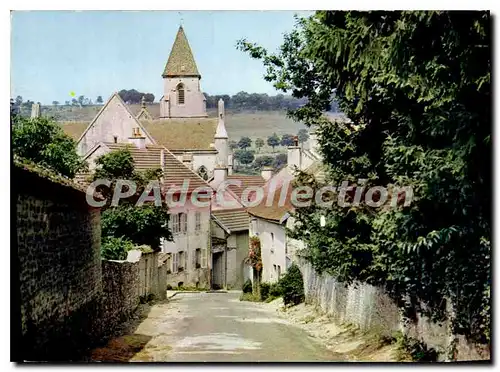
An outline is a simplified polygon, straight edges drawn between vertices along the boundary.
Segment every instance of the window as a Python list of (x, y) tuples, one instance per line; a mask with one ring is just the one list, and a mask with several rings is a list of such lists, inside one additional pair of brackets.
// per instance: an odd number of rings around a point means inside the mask
[(183, 213), (178, 213), (180, 214), (175, 214), (171, 215), (172, 225), (172, 232), (173, 234), (186, 233), (187, 229), (187, 214)]
[(117, 138), (116, 134), (114, 137), (113, 135), (114, 143), (117, 143), (118, 136)]
[(280, 278), (281, 274), (281, 269), (280, 265), (277, 265), (277, 273), (278, 279)]
[(201, 229), (201, 212), (196, 212), (195, 215), (195, 231), (200, 231)]
[(200, 268), (201, 266), (201, 250), (199, 247), (195, 252), (195, 268)]
[(179, 254), (177, 253), (173, 253), (172, 256), (172, 272), (174, 272), (174, 273), (178, 271), (178, 265), (179, 261), (178, 260), (179, 258)]
[(182, 251), (181, 250), (178, 254), (178, 271), (181, 272), (184, 270), (185, 257), (185, 253)]
[(271, 239), (271, 249), (270, 247), (271, 253), (274, 253), (274, 233), (270, 233)]
[(205, 166), (200, 166), (200, 167), (197, 172), (199, 176), (205, 180), (208, 180), (208, 172)]
[(207, 266), (207, 249), (205, 248), (201, 250), (201, 266), (202, 268), (206, 268)]
[(177, 98), (178, 102), (176, 102), (180, 105), (185, 103), (185, 91), (184, 86), (183, 84), (179, 84), (177, 87)]
[(174, 234), (176, 234), (180, 232), (179, 217), (179, 215), (177, 214), (173, 214), (172, 216), (171, 214), (172, 232)]
[(180, 232), (182, 233), (186, 233), (187, 229), (187, 214), (185, 213), (181, 213), (179, 214), (180, 224)]

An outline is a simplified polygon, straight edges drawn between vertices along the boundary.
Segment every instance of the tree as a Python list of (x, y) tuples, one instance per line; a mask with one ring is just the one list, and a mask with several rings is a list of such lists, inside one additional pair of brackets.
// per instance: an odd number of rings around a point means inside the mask
[(80, 105), (79, 104), (79, 103), (74, 97), (71, 101), (71, 105), (76, 106)]
[(12, 121), (12, 143), (13, 153), (22, 158), (27, 159), (50, 169), (66, 177), (73, 178), (77, 172), (86, 168), (86, 164), (77, 154), (75, 141), (66, 135), (59, 125), (45, 117), (40, 117), (32, 119), (20, 117), (18, 114)]
[(309, 137), (309, 135), (307, 129), (303, 128), (298, 131), (298, 135), (297, 133), (299, 143), (303, 144), (304, 143), (308, 141)]
[[(141, 207), (135, 204), (151, 180), (160, 182), (161, 174), (161, 169), (153, 169), (142, 172), (136, 171), (131, 153), (128, 149), (109, 152), (96, 160), (96, 169), (93, 176), (94, 179), (107, 179), (112, 181), (110, 186), (100, 186), (97, 190), (107, 198), (107, 205), (101, 209), (101, 234), (103, 238), (122, 238), (137, 245), (147, 245), (156, 250), (160, 245), (161, 238), (172, 241), (172, 234), (168, 227), (169, 217), (167, 207), (162, 198), (161, 206), (157, 206), (152, 202), (145, 202)], [(112, 193), (118, 179), (132, 180), (137, 186), (137, 192), (128, 198), (121, 199), (118, 206), (111, 206), (110, 202)]]
[(276, 155), (276, 156), (272, 165), (275, 169), (278, 169), (287, 164), (287, 154), (283, 153)]
[(255, 145), (258, 150), (259, 152), (260, 150), (264, 145), (265, 144), (263, 139), (261, 138), (257, 138), (255, 141)]
[(23, 101), (23, 100), (22, 96), (20, 96), (18, 95), (15, 100), (15, 105), (16, 107), (20, 107), (22, 105)]
[(98, 97), (97, 95), (96, 102), (97, 104), (101, 104), (103, 103), (103, 99), (101, 95), (99, 95)]
[(238, 142), (237, 142), (233, 140), (232, 140), (230, 141), (229, 142), (229, 146), (231, 150), (234, 150), (238, 148)]
[(66, 100), (65, 103), (66, 106), (70, 106), (71, 102), (70, 104), (70, 101)]
[[(355, 208), (333, 204), (327, 208), (314, 205), (296, 210), (296, 228), (290, 231), (290, 236), (303, 239), (307, 248), (303, 255), (317, 271), (330, 273), (343, 282), (361, 281), (383, 286), (404, 309), (413, 313), (417, 311), (439, 321), (449, 318), (455, 332), (478, 342), (488, 342), (490, 326), (491, 238), (491, 62), (490, 58), (491, 24), (489, 12), (406, 11), (390, 12), (339, 12), (321, 11), (310, 17), (298, 20), (295, 30), (285, 36), (277, 54), (270, 54), (260, 46), (241, 40), (238, 47), (262, 61), (267, 71), (265, 78), (283, 92), (291, 91), (296, 98), (307, 98), (307, 103), (290, 114), (295, 119), (315, 128), (331, 183), (338, 186), (345, 180), (366, 179), (362, 187), (385, 186), (396, 201), (395, 206), (377, 208), (364, 204)], [(341, 110), (351, 122), (328, 121), (322, 114), (330, 108), (333, 93)], [(406, 191), (398, 194), (392, 185), (410, 186), (418, 197), (405, 206)], [(350, 202), (359, 185), (350, 183), (353, 188), (348, 195)], [(316, 185), (303, 177), (299, 177), (298, 183)], [(443, 305), (446, 301), (454, 311), (450, 315)], [(326, 222), (326, 227), (319, 227), (320, 215)]]
[(78, 103), (80, 106), (84, 106), (85, 104), (85, 99), (86, 99), (84, 95), (80, 95), (78, 98)]
[(259, 169), (260, 169), (265, 166), (271, 166), (273, 163), (275, 159), (274, 157), (268, 155), (264, 155), (264, 156), (257, 157), (254, 162), (256, 168)]
[(118, 93), (122, 100), (130, 104), (137, 104), (141, 103), (143, 96), (145, 100), (145, 101), (150, 103), (154, 102), (154, 95), (151, 93), (146, 93), (140, 92), (134, 89), (128, 90), (123, 89), (118, 92)]
[(268, 137), (267, 142), (267, 144), (273, 148), (273, 152), (274, 152), (276, 145), (277, 147), (280, 143), (280, 139), (276, 133), (273, 133), (273, 135)]
[(281, 145), (284, 146), (289, 147), (287, 146), (292, 146), (295, 144), (294, 137), (293, 135), (288, 134), (284, 134), (280, 142)]
[(248, 137), (243, 137), (239, 140), (238, 145), (239, 148), (244, 150), (251, 146), (252, 140)]
[(52, 103), (56, 108), (59, 104), (59, 101), (52, 101)]
[(242, 164), (247, 165), (253, 162), (255, 158), (254, 153), (253, 151), (247, 150), (237, 150), (234, 155), (235, 160)]

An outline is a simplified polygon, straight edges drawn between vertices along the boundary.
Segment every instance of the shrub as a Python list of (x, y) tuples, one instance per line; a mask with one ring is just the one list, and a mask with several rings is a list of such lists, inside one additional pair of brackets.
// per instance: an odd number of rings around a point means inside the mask
[(250, 279), (247, 279), (243, 285), (242, 288), (243, 293), (252, 293), (252, 283)]
[(270, 285), (269, 283), (265, 283), (265, 282), (260, 284), (260, 292), (261, 300), (264, 301), (268, 298), (269, 295)]
[(269, 290), (269, 296), (272, 297), (279, 297), (283, 295), (280, 283), (281, 279), (280, 280), (280, 281), (271, 284)]
[(134, 244), (129, 240), (122, 237), (118, 238), (108, 236), (103, 238), (101, 245), (101, 258), (108, 260), (125, 260), (127, 257), (127, 252), (135, 248)]
[(304, 289), (302, 275), (297, 265), (292, 264), (285, 274), (280, 280), (280, 284), (281, 291), (283, 295), (284, 304), (287, 305), (289, 304), (296, 305), (304, 301)]

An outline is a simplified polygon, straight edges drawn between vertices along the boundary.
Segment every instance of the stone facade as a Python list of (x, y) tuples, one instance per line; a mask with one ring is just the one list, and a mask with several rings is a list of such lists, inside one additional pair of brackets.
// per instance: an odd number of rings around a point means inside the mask
[(19, 272), (18, 283), (20, 326), (19, 341), (16, 350), (20, 359), (36, 360), (43, 359), (71, 358), (71, 354), (87, 343), (92, 335), (92, 320), (99, 306), (102, 290), (100, 248), (100, 211), (87, 205), (84, 193), (41, 177), (19, 168), (15, 168), (13, 176), (16, 181), (15, 195), (16, 205), (16, 233), (14, 250)]
[[(200, 88), (200, 79), (197, 77), (183, 77), (179, 76), (174, 78), (164, 78), (164, 94), (163, 98), (160, 102), (161, 118), (190, 117), (207, 117), (205, 98)], [(184, 100), (183, 102), (179, 100), (179, 90), (183, 89)]]

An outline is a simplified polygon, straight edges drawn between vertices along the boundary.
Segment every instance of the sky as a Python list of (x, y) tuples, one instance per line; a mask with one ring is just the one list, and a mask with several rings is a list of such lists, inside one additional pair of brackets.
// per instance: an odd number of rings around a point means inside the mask
[(139, 91), (154, 93), (156, 102), (163, 94), (163, 81), (161, 77), (179, 26), (182, 23), (202, 78), (201, 89), (208, 94), (234, 94), (240, 92), (277, 94), (272, 85), (263, 79), (265, 69), (260, 61), (251, 59), (247, 54), (236, 49), (237, 40), (244, 38), (257, 43), (271, 51), (275, 51), (283, 42), (283, 34), (292, 30), (295, 23), (294, 14), (307, 15), (311, 12), (274, 11), (81, 11), (13, 11), (11, 15), (11, 97), (21, 96), (26, 100), (50, 104), (55, 100), (63, 103), (72, 98), (71, 91), (77, 96), (84, 95), (94, 101), (99, 94), (105, 100), (114, 92), (123, 89), (135, 89)]

